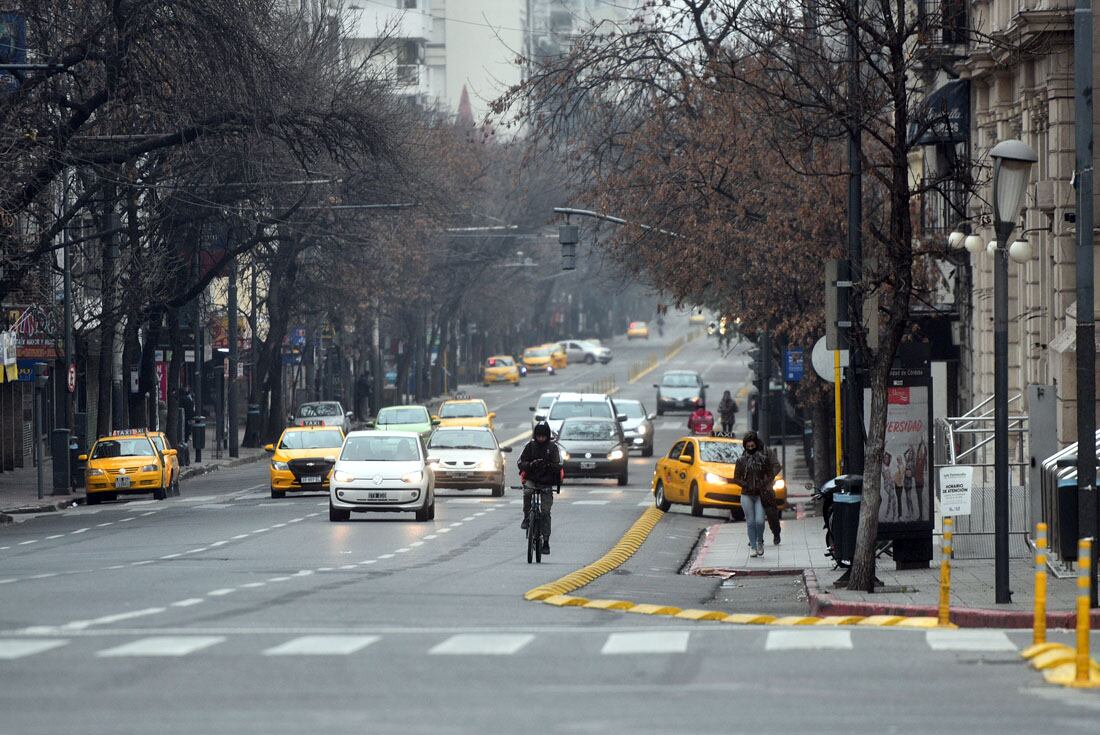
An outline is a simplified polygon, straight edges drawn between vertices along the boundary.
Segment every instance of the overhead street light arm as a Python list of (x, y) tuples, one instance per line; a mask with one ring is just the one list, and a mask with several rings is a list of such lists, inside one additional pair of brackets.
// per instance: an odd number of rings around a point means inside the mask
[(631, 225), (636, 226), (644, 230), (679, 238), (678, 233), (640, 223), (634, 222), (618, 217), (589, 210), (561, 207), (554, 207), (553, 213), (593, 218), (622, 225)]

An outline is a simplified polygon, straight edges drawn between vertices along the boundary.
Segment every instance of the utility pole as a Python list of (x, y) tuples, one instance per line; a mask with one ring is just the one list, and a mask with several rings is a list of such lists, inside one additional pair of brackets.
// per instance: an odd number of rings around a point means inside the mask
[(848, 77), (849, 128), (848, 147), (849, 177), (848, 181), (847, 240), (847, 273), (841, 272), (840, 279), (850, 281), (854, 287), (841, 290), (837, 297), (842, 299), (839, 313), (850, 325), (846, 331), (849, 360), (845, 394), (844, 429), (845, 473), (862, 475), (864, 464), (863, 398), (862, 394), (860, 353), (852, 336), (856, 325), (860, 323), (861, 316), (857, 301), (849, 296), (860, 286), (862, 275), (862, 184), (861, 115), (859, 102), (860, 78), (858, 31), (857, 21), (860, 15), (860, 0), (848, 0), (849, 24), (847, 51), (849, 64)]
[[(66, 389), (65, 393), (66, 413), (66, 419), (65, 423), (72, 433), (75, 429), (74, 422), (75, 415), (75, 386), (71, 391), (68, 386), (69, 376), (69, 370), (75, 372), (75, 350), (73, 330), (73, 308), (71, 248), (71, 240), (68, 225), (63, 230), (64, 247), (63, 252), (63, 298), (64, 320), (64, 342), (66, 373)], [(62, 214), (67, 213), (69, 202), (68, 176), (66, 173), (65, 198), (65, 206)], [(79, 445), (83, 446), (85, 438), (81, 436)]]
[[(1076, 161), (1076, 302), (1077, 456), (1077, 481), (1079, 512), (1079, 536), (1100, 539), (1100, 510), (1096, 495), (1096, 443), (1095, 378), (1096, 364), (1094, 302), (1094, 225), (1093, 202), (1094, 189), (1093, 76), (1093, 33), (1092, 0), (1077, 0), (1074, 17), (1075, 137)], [(1097, 564), (1090, 567), (1090, 606), (1098, 608)]]
[[(203, 355), (203, 328), (201, 324), (201, 305), (202, 293), (195, 295), (193, 312), (194, 346), (194, 395), (195, 405), (193, 433), (193, 452), (196, 462), (201, 462), (201, 454), (204, 443), (205, 427), (205, 421), (199, 418), (203, 413), (202, 390)], [(197, 247), (194, 258), (194, 274), (196, 279), (201, 278), (201, 252)]]
[(758, 416), (759, 434), (762, 444), (767, 448), (770, 444), (770, 382), (772, 369), (771, 342), (770, 328), (766, 328), (761, 332), (760, 349), (761, 381)]
[(230, 457), (239, 457), (238, 414), (237, 375), (239, 358), (238, 349), (237, 259), (234, 255), (230, 260), (229, 266), (227, 308), (228, 366), (227, 401), (228, 448)]

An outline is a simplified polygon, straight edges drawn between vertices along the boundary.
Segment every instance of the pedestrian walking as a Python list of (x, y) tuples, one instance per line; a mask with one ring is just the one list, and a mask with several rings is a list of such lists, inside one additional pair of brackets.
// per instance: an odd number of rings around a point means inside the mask
[(729, 436), (733, 431), (737, 413), (739, 408), (730, 391), (725, 390), (718, 406), (718, 411), (721, 424), (721, 432)]
[(745, 516), (752, 556), (758, 557), (764, 554), (763, 532), (766, 515), (764, 500), (766, 490), (771, 488), (772, 483), (779, 470), (777, 463), (761, 442), (756, 432), (750, 431), (745, 434), (742, 442), (743, 450), (735, 465), (735, 478), (741, 489), (740, 496), (741, 505)]

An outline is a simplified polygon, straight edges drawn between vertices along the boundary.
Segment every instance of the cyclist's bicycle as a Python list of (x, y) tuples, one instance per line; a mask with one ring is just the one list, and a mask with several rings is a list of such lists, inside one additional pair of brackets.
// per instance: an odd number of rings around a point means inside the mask
[[(544, 492), (552, 492), (548, 490), (536, 490), (531, 493), (531, 500), (527, 518), (526, 538), (527, 542), (527, 563), (541, 563), (544, 542), (543, 525), (544, 517), (542, 505), (542, 497)], [(524, 486), (513, 486), (513, 489), (528, 491)]]

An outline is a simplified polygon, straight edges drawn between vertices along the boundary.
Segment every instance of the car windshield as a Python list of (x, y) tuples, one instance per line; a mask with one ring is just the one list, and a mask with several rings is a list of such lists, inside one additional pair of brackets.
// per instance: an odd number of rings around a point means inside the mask
[(488, 416), (484, 404), (477, 402), (472, 403), (444, 403), (441, 408), (439, 415), (442, 418), (475, 418)]
[(550, 354), (550, 350), (546, 348), (527, 348), (524, 353), (525, 357), (548, 357)]
[(637, 419), (644, 418), (646, 414), (640, 401), (624, 400), (614, 402), (619, 412), (627, 416), (628, 419)]
[(430, 418), (426, 409), (422, 407), (399, 407), (384, 409), (380, 411), (377, 418), (377, 423), (382, 425), (391, 424), (429, 423)]
[(149, 439), (143, 437), (128, 439), (107, 439), (97, 442), (93, 450), (92, 458), (97, 459), (135, 456), (155, 456), (155, 450)]
[(605, 421), (569, 420), (563, 423), (559, 438), (563, 440), (596, 441), (603, 441), (616, 439), (616, 426), (614, 422)]
[(646, 326), (646, 322), (632, 322), (630, 325), (631, 328), (641, 328)]
[(163, 437), (159, 436), (150, 436), (150, 439), (153, 443), (157, 450), (163, 452), (165, 449), (165, 445)]
[(610, 407), (606, 402), (598, 401), (581, 402), (577, 401), (556, 401), (551, 410), (549, 418), (555, 420), (561, 420), (578, 417), (612, 418)]
[(278, 448), (291, 450), (304, 449), (337, 448), (341, 446), (343, 439), (340, 431), (336, 430), (312, 431), (288, 431), (282, 435)]
[(420, 459), (417, 440), (410, 437), (373, 435), (371, 436), (351, 436), (346, 441), (340, 456), (340, 461), (415, 461)]
[(662, 378), (662, 385), (669, 387), (698, 387), (698, 379), (695, 373), (666, 373)]
[(536, 409), (544, 409), (549, 407), (553, 403), (557, 396), (556, 394), (546, 394), (540, 397), (536, 405)]
[(700, 459), (704, 462), (709, 462), (729, 464), (734, 464), (739, 456), (742, 454), (743, 449), (741, 443), (712, 441), (700, 441)]
[(335, 416), (341, 415), (341, 406), (336, 403), (310, 403), (299, 406), (298, 417), (305, 418)]
[(433, 434), (429, 442), (428, 447), (436, 449), (484, 449), (491, 450), (496, 448), (495, 441), (490, 431), (473, 431), (440, 429)]

